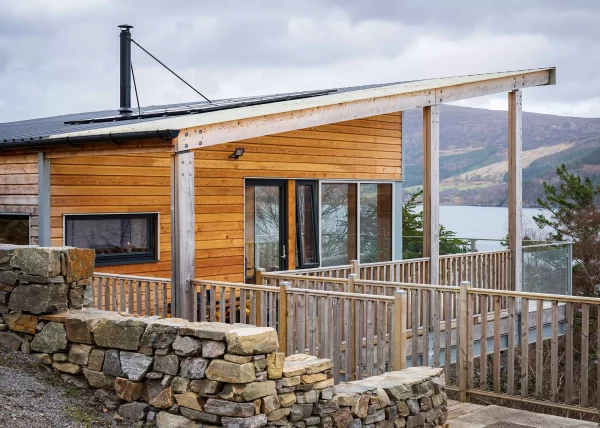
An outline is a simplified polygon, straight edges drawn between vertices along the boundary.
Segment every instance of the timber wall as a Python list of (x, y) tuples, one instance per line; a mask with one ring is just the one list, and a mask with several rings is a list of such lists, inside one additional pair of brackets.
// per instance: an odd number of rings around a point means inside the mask
[(35, 152), (34, 154), (24, 154), (4, 155), (0, 156), (0, 213), (27, 213), (31, 214), (30, 230), (30, 244), (37, 244), (39, 235), (38, 204), (38, 156)]
[(58, 246), (63, 245), (63, 214), (118, 213), (139, 212), (160, 213), (159, 229), (160, 260), (154, 263), (108, 266), (95, 269), (100, 272), (142, 275), (156, 277), (170, 277), (170, 187), (171, 159), (169, 153), (141, 153), (127, 155), (123, 154), (113, 155), (62, 157), (51, 159), (51, 190), (51, 245)]
[[(194, 151), (195, 158), (196, 226), (196, 276), (200, 278), (244, 282), (244, 178), (323, 179), (347, 179), (398, 180), (402, 179), (401, 162), (401, 112), (311, 128), (202, 148)], [(237, 146), (245, 148), (245, 154), (237, 160), (228, 158)], [(289, 248), (294, 249), (295, 222), (291, 222)], [(287, 254), (290, 261), (295, 259), (294, 254)]]

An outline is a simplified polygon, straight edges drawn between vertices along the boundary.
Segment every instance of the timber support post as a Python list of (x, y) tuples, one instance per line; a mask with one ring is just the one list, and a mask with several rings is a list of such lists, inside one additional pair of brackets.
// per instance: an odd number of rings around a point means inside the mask
[(428, 106), (423, 108), (423, 257), (427, 257), (430, 259), (429, 268), (429, 275), (428, 282), (431, 284), (439, 284), (439, 231), (440, 227), (439, 220), (439, 105)]
[(38, 240), (38, 245), (41, 247), (47, 247), (51, 246), (51, 223), (50, 200), (50, 159), (47, 158), (43, 152), (38, 152), (38, 225), (39, 229)]
[(393, 352), (392, 369), (395, 371), (406, 369), (406, 325), (407, 303), (407, 294), (405, 290), (397, 289), (394, 294), (393, 330)]
[(287, 288), (291, 287), (291, 282), (281, 281), (280, 283), (279, 308), (279, 339), (280, 351), (287, 355), (287, 345), (288, 327), (287, 323), (288, 313), (288, 301)]
[[(257, 326), (262, 326), (262, 303), (263, 291), (256, 291), (256, 322)], [(255, 284), (262, 286), (263, 284), (263, 280), (262, 275), (265, 270), (264, 268), (255, 268)]]
[(522, 291), (522, 178), (522, 92), (519, 90), (515, 90), (508, 93), (508, 191), (509, 219), (508, 223), (509, 227), (508, 241), (511, 257), (510, 271), (511, 289), (514, 291)]
[[(350, 263), (352, 266), (352, 274), (356, 274), (358, 276), (360, 273), (359, 263), (358, 260), (351, 260)], [(355, 279), (359, 279), (358, 277)]]
[(469, 370), (467, 358), (468, 348), (468, 324), (469, 320), (468, 307), (468, 290), (472, 283), (464, 281), (460, 283), (458, 328), (459, 332), (458, 355), (458, 370), (459, 392), (459, 400), (462, 402), (468, 402), (469, 400), (467, 389), (468, 370)]
[(177, 153), (173, 156), (172, 169), (171, 210), (171, 229), (172, 248), (171, 252), (172, 264), (172, 294), (171, 298), (172, 304), (171, 312), (173, 316), (191, 320), (194, 304), (192, 300), (191, 281), (194, 277), (195, 263), (194, 182), (194, 155), (192, 151)]
[[(356, 345), (356, 330), (357, 326), (355, 320), (356, 307), (354, 298), (349, 300), (349, 316), (348, 325), (350, 329), (350, 332), (346, 349), (347, 358), (350, 358), (350, 366), (351, 368), (350, 379), (355, 380), (357, 379), (356, 355), (355, 353)], [(356, 293), (355, 285), (355, 281), (359, 279), (358, 274), (354, 273), (348, 276), (348, 286), (347, 293)]]

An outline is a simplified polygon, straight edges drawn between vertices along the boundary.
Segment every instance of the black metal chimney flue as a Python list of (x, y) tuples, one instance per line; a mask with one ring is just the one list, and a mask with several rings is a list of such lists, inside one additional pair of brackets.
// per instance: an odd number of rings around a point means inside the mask
[(130, 25), (125, 24), (117, 26), (121, 28), (120, 35), (120, 103), (119, 114), (132, 114), (131, 101), (131, 35), (130, 28), (134, 27)]

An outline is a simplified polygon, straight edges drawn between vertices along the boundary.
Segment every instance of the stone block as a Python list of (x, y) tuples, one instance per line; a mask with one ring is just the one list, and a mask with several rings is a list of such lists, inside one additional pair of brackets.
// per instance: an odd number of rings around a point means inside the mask
[(282, 377), (283, 368), (284, 364), (285, 357), (285, 353), (276, 352), (267, 355), (267, 367), (268, 379), (278, 379)]
[(47, 353), (53, 353), (67, 349), (67, 338), (65, 329), (62, 323), (50, 322), (36, 335), (31, 343), (31, 349), (38, 352)]
[(283, 419), (287, 417), (291, 412), (291, 408), (279, 408), (267, 414), (267, 419), (269, 422), (282, 420)]
[(102, 370), (102, 368), (104, 360), (105, 351), (104, 351), (100, 349), (93, 349), (90, 353), (88, 361), (88, 368), (93, 370), (100, 371)]
[(267, 366), (267, 362), (266, 358), (262, 358), (254, 360), (253, 359), (253, 363), (255, 367), (255, 371), (258, 373), (259, 372), (265, 371), (265, 370)]
[(53, 359), (52, 355), (45, 353), (41, 353), (37, 354), (34, 354), (34, 355), (41, 363), (46, 365), (50, 365), (53, 363)]
[(311, 390), (303, 393), (297, 393), (296, 396), (296, 402), (300, 404), (313, 403), (314, 403), (318, 402), (319, 394), (319, 392), (315, 390)]
[(94, 393), (95, 399), (100, 402), (109, 410), (116, 410), (123, 401), (118, 397), (114, 391), (103, 389), (97, 389)]
[(174, 397), (177, 403), (181, 408), (186, 407), (184, 408), (189, 408), (198, 411), (205, 411), (204, 406), (205, 408), (205, 399), (190, 391), (182, 394), (175, 394)]
[(196, 423), (182, 416), (169, 413), (166, 411), (162, 411), (157, 414), (156, 419), (156, 424), (157, 428), (197, 428), (198, 426)]
[[(8, 270), (6, 271), (0, 271), (0, 283), (1, 283), (6, 286), (13, 287), (17, 285), (18, 284), (20, 275), (18, 273)], [(5, 290), (8, 291), (12, 291), (13, 288), (12, 288)]]
[(281, 378), (281, 383), (283, 387), (290, 387), (299, 385), (301, 382), (301, 376), (295, 376), (293, 377)]
[(81, 373), (82, 369), (79, 365), (68, 362), (60, 362), (54, 361), (52, 365), (53, 368), (62, 372), (70, 374), (76, 374)]
[(417, 414), (419, 415), (409, 416), (406, 421), (406, 428), (417, 428), (423, 426), (425, 422), (425, 415), (423, 414)]
[(36, 334), (36, 327), (38, 322), (38, 318), (36, 316), (25, 314), (19, 312), (5, 313), (2, 318), (7, 325), (11, 331), (20, 332), (30, 334)]
[(66, 353), (61, 352), (57, 353), (54, 353), (53, 356), (53, 360), (56, 361), (60, 362), (64, 362), (68, 361), (68, 354)]
[(242, 324), (228, 324), (216, 322), (188, 322), (180, 327), (178, 333), (183, 336), (193, 336), (202, 339), (208, 339), (218, 341), (225, 341), (225, 336), (229, 331), (244, 328), (252, 328), (253, 326)]
[(133, 382), (127, 379), (118, 377), (116, 378), (114, 383), (115, 389), (116, 394), (122, 399), (126, 401), (131, 402), (136, 401), (142, 397), (144, 388), (144, 384), (139, 382)]
[(27, 284), (18, 286), (11, 292), (9, 303), (9, 308), (13, 311), (23, 311), (37, 314), (54, 313), (68, 310), (68, 288), (67, 284)]
[(218, 358), (225, 354), (225, 344), (224, 342), (209, 340), (202, 340), (202, 357), (207, 358)]
[(114, 385), (115, 377), (110, 376), (102, 372), (83, 368), (82, 370), (85, 377), (91, 386), (95, 388), (101, 389), (105, 389), (114, 390)]
[(180, 376), (193, 380), (196, 379), (200, 379), (204, 378), (208, 361), (200, 357), (195, 358), (187, 358), (182, 360), (180, 364)]
[[(10, 267), (20, 269), (23, 274), (36, 275), (46, 277), (53, 277), (61, 275), (60, 251), (54, 248), (34, 247), (28, 246), (16, 248), (13, 253), (10, 263)], [(94, 265), (92, 262), (92, 271)]]
[(89, 361), (89, 357), (92, 350), (92, 346), (84, 344), (72, 344), (68, 356), (68, 361), (75, 364), (84, 365), (88, 365)]
[(74, 315), (70, 315), (65, 321), (65, 326), (68, 340), (75, 343), (82, 343), (92, 345), (95, 343), (93, 338), (92, 331), (94, 327), (98, 322), (98, 318), (91, 318), (84, 310)]
[(194, 337), (186, 336), (177, 336), (172, 345), (173, 348), (176, 354), (180, 356), (200, 356), (202, 349), (202, 342)]
[(379, 410), (372, 414), (367, 415), (366, 417), (362, 419), (363, 426), (364, 425), (373, 424), (377, 422), (382, 421), (385, 419), (385, 414), (384, 410)]
[(174, 322), (170, 322), (167, 320), (159, 320), (148, 325), (145, 330), (140, 340), (140, 346), (149, 346), (155, 348), (165, 349), (172, 345), (177, 337), (177, 331), (181, 323)]
[(180, 407), (180, 411), (181, 415), (191, 420), (204, 422), (206, 426), (214, 425), (219, 426), (221, 420), (221, 416), (215, 415), (209, 413), (197, 411), (186, 407)]
[(332, 368), (333, 364), (331, 360), (327, 359), (321, 359), (314, 356), (303, 354), (294, 354), (285, 358), (283, 369), (283, 377), (290, 377), (323, 372)]
[(242, 403), (210, 398), (206, 401), (205, 412), (221, 416), (238, 417), (249, 417), (255, 415), (256, 408), (253, 403)]
[(227, 347), (227, 352), (231, 354), (242, 355), (247, 355), (266, 354), (277, 351), (279, 347), (277, 333), (274, 328), (266, 327), (248, 327), (229, 331), (226, 335)]
[(226, 428), (258, 428), (266, 425), (268, 421), (266, 415), (262, 414), (257, 415), (245, 418), (222, 417), (221, 422), (222, 426)]
[(296, 395), (293, 391), (289, 393), (279, 394), (278, 396), (279, 402), (281, 407), (290, 407), (294, 404), (296, 403)]
[(133, 403), (125, 404), (119, 407), (117, 413), (127, 421), (141, 421), (145, 419), (151, 407), (147, 403), (137, 402)]
[(171, 375), (177, 375), (179, 370), (179, 358), (175, 355), (166, 355), (162, 356), (158, 355), (154, 357), (154, 365), (153, 369), (159, 372)]
[(370, 403), (370, 397), (367, 395), (357, 396), (351, 408), (352, 414), (358, 418), (364, 418), (367, 416), (369, 403)]
[(137, 319), (124, 317), (116, 317), (114, 318), (108, 318), (100, 319), (97, 324), (93, 327), (92, 331), (95, 342), (99, 346), (107, 348), (114, 348), (133, 351), (138, 350), (140, 339), (146, 328), (146, 322)]
[(331, 388), (327, 388), (320, 390), (320, 398), (324, 400), (329, 400), (333, 399), (333, 388), (329, 387)]
[(150, 380), (146, 381), (146, 386), (143, 397), (146, 402), (155, 407), (162, 409), (168, 409), (175, 404), (171, 386), (169, 382), (166, 382), (164, 380)]
[(76, 309), (78, 310), (83, 308), (83, 288), (75, 286), (76, 287), (70, 287), (68, 293), (68, 307), (72, 309)]
[(313, 412), (313, 404), (295, 404), (291, 406), (291, 410), (290, 417), (291, 421), (300, 421), (306, 418), (311, 416)]
[(263, 382), (256, 382), (244, 384), (225, 384), (222, 392), (220, 395), (221, 398), (226, 400), (238, 402), (247, 402), (270, 395), (276, 395), (275, 382), (271, 381), (267, 381)]
[(254, 382), (256, 378), (255, 373), (254, 366), (252, 363), (238, 364), (218, 359), (216, 360), (212, 360), (206, 371), (206, 377), (211, 380), (227, 383), (247, 383)]
[(334, 385), (334, 380), (333, 378), (329, 378), (321, 381), (318, 381), (313, 384), (312, 383), (312, 388), (316, 390), (319, 390), (331, 387), (335, 386)]
[(261, 402), (260, 412), (263, 413), (267, 414), (267, 415), (275, 410), (279, 409), (281, 407), (277, 395), (269, 395), (271, 396), (262, 397)]
[(225, 361), (233, 362), (239, 364), (241, 364), (248, 363), (252, 361), (252, 356), (240, 356), (232, 354), (225, 354), (223, 357)]
[(162, 373), (155, 371), (151, 371), (147, 373), (146, 372), (145, 378), (148, 379), (156, 380), (157, 379), (162, 379), (165, 375)]
[(195, 380), (191, 381), (190, 385), (190, 389), (195, 392), (203, 396), (212, 396), (217, 394), (221, 392), (223, 388), (223, 384), (224, 383), (208, 379), (203, 379), (199, 380)]
[(122, 370), (120, 358), (120, 351), (116, 349), (108, 349), (105, 353), (102, 371), (108, 375), (115, 377), (126, 377)]
[(149, 370), (151, 369), (154, 359), (151, 357), (135, 352), (121, 351), (120, 354), (121, 370), (129, 380), (136, 381), (141, 381)]
[(301, 382), (304, 384), (313, 384), (317, 382), (322, 381), (327, 379), (327, 374), (320, 372), (322, 373), (309, 374), (300, 376), (301, 378)]
[(95, 251), (91, 249), (68, 247), (63, 247), (62, 252), (64, 256), (66, 268), (65, 278), (68, 283), (76, 282), (81, 280), (88, 279), (92, 277), (95, 264)]
[(347, 408), (342, 408), (338, 410), (332, 414), (332, 422), (334, 428), (348, 428), (352, 422), (353, 418), (350, 409), (346, 407)]
[(321, 416), (321, 415), (330, 414), (336, 412), (339, 408), (339, 406), (336, 401), (331, 400), (333, 401), (320, 402), (313, 405), (313, 414)]

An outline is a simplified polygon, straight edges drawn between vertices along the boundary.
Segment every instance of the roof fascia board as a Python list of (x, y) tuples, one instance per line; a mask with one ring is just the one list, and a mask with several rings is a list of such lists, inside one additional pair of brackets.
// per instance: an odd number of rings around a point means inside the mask
[[(426, 91), (458, 85), (489, 82), (499, 79), (542, 72), (548, 74), (555, 68), (536, 69), (455, 77), (430, 79), (385, 86), (345, 92), (268, 104), (259, 105), (195, 115), (183, 116), (130, 124), (123, 124), (107, 128), (102, 128), (103, 132), (127, 132), (143, 130), (151, 130), (159, 128), (185, 129), (232, 121), (315, 108), (398, 95), (404, 95), (409, 97), (414, 93), (420, 91)], [(58, 135), (50, 137), (57, 137), (94, 134), (98, 130), (88, 130)]]
[(550, 84), (551, 78), (548, 69), (518, 76), (512, 75), (482, 82), (478, 81), (443, 87), (436, 90), (429, 90), (388, 96), (334, 105), (323, 106), (270, 115), (218, 123), (183, 129), (177, 140), (176, 151), (195, 149), (202, 147), (274, 134), (350, 120), (397, 112), (408, 109), (452, 102), (464, 99), (505, 92), (528, 87)]

